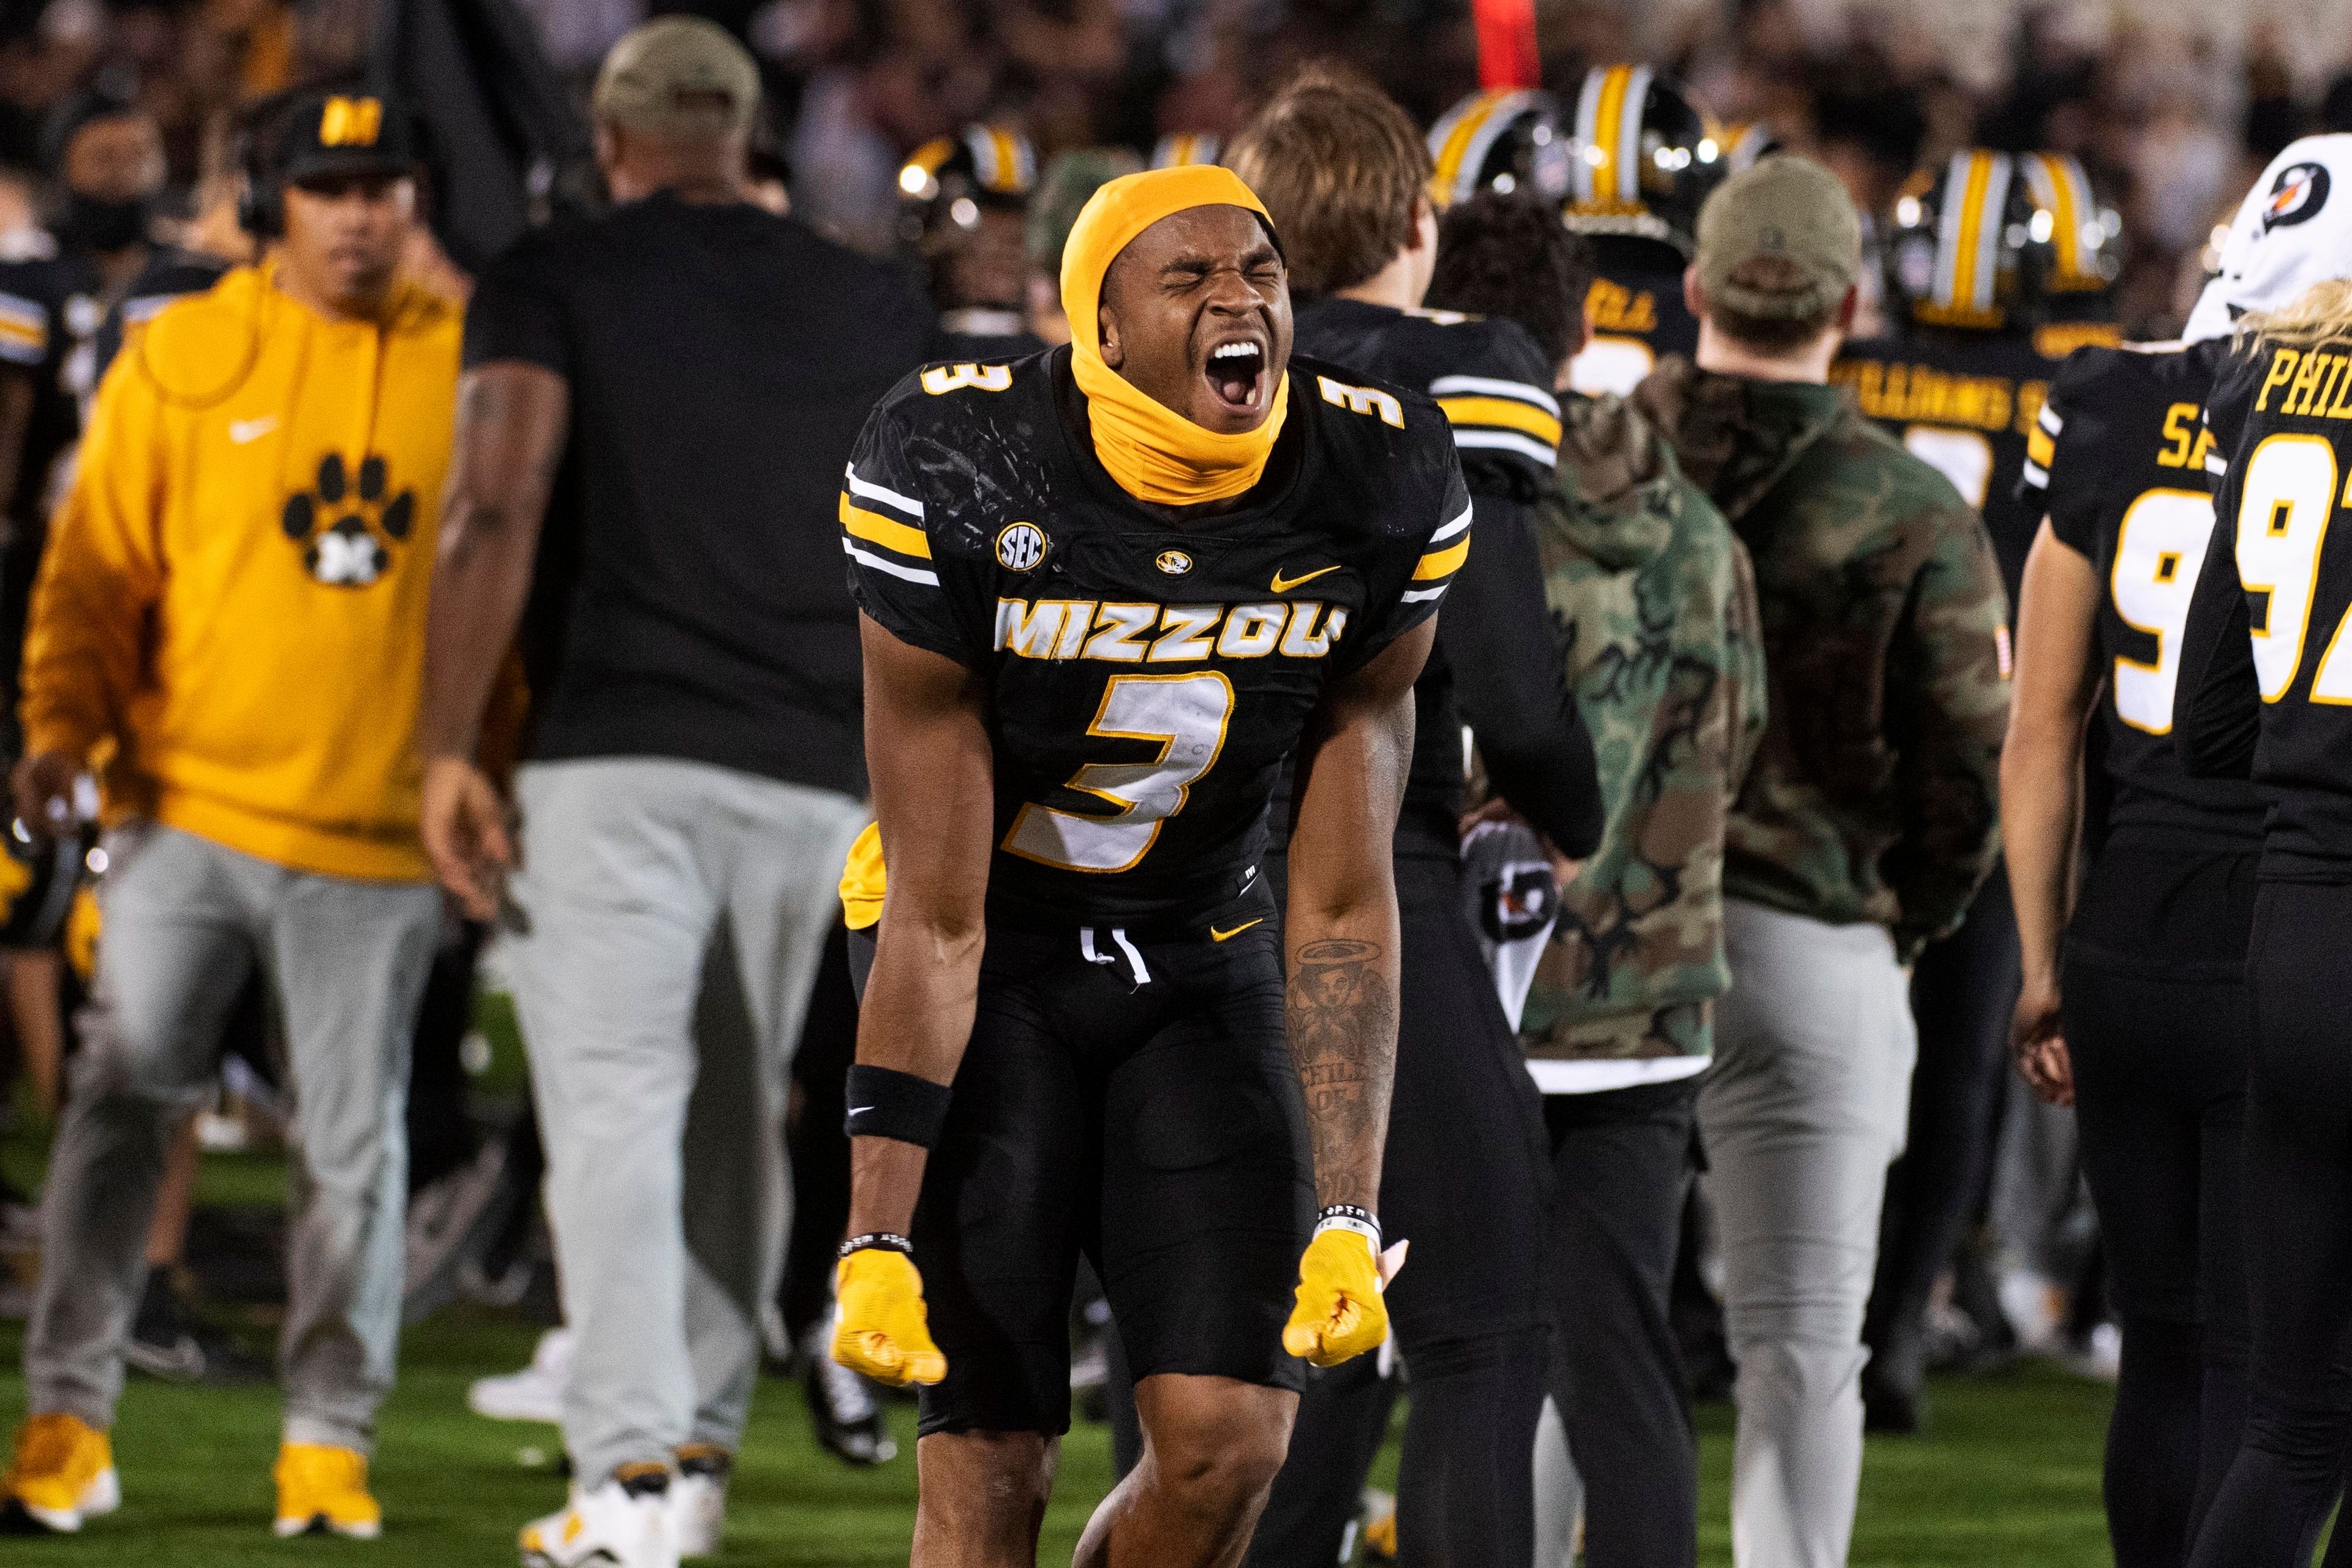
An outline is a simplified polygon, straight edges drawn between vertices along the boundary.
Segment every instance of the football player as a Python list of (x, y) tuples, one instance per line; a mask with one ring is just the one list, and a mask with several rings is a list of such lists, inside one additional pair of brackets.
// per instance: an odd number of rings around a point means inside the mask
[(1562, 212), (1567, 227), (1592, 238), (1601, 269), (1587, 303), (1591, 333), (1571, 369), (1570, 386), (1578, 393), (1630, 395), (1662, 356), (1691, 355), (1697, 345), (1698, 325), (1684, 297), (1683, 274), (1691, 257), (1696, 214), (1706, 196), (1731, 170), (1731, 153), (1682, 89), (1644, 65), (1619, 64), (1592, 68), (1583, 79), (1568, 133), (1570, 188)]
[(2352, 926), (2352, 658), (2343, 628), (2352, 614), (2352, 530), (2333, 527), (2352, 461), (2352, 281), (2340, 278), (2352, 253), (2352, 137), (2332, 135), (2294, 142), (2275, 158), (2234, 222), (2222, 258), (2223, 306), (2256, 307), (2236, 320), (2241, 336), (2206, 405), (2210, 467), (2220, 473), (2210, 534), (2181, 630), (2169, 721), (2180, 762), (2193, 777), (2249, 777), (2267, 806), (2244, 958), (2251, 1029), (2243, 1209), (2223, 1222), (2242, 1224), (2252, 1334), (2244, 1438), (2190, 1552), (2191, 1568), (2281, 1568), (2305, 1562), (2340, 1489), (2352, 1394), (2341, 1352), (2352, 1309), (2352, 1059), (2344, 1034), (2352, 999), (2343, 959), (2344, 932)]
[[(1425, 396), (1292, 353), (1285, 258), (1259, 199), (1229, 170), (1197, 166), (1126, 175), (1096, 193), (1069, 237), (1062, 279), (1073, 344), (1007, 364), (930, 366), (877, 406), (849, 467), (840, 509), (864, 644), (868, 760), (889, 879), (848, 1091), (854, 1201), (838, 1275), (837, 1360), (888, 1383), (923, 1384), (915, 1563), (1030, 1564), (1069, 1407), (1067, 1306), (1081, 1249), (1102, 1279), (1134, 1370), (1146, 1456), (1095, 1514), (1076, 1561), (1224, 1565), (1237, 1560), (1286, 1447), (1304, 1359), (1333, 1365), (1381, 1343), (1379, 1186), (1398, 1013), (1398, 920), (1389, 847), (1412, 744), (1412, 697), (1440, 601), (1468, 552), (1472, 512), (1444, 416)], [(1262, 875), (1267, 805), (1283, 763), (1296, 758), (1286, 916)]]
[[(1598, 842), (1602, 818), (1593, 751), (1559, 665), (1531, 528), (1534, 502), (1550, 487), (1560, 427), (1550, 360), (1517, 323), (1419, 309), (1437, 259), (1430, 159), (1406, 114), (1369, 82), (1313, 72), (1281, 91), (1232, 144), (1233, 167), (1265, 200), (1286, 245), (1300, 349), (1385, 381), (1427, 390), (1446, 415), (1478, 514), (1478, 548), (1458, 575), (1433, 655), (1417, 686), (1416, 746), (1394, 847), (1404, 946), (1400, 1043), (1381, 1206), (1385, 1223), (1418, 1254), (1391, 1295), (1398, 1339), (1412, 1380), (1398, 1515), (1401, 1562), (1525, 1563), (1533, 1549), (1530, 1447), (1541, 1397), (1545, 1350), (1540, 1264), (1546, 1153), (1539, 1103), (1465, 918), (1459, 848), (1466, 724), (1500, 793), (1570, 858), (1581, 859)], [(1386, 1421), (1386, 1399), (1349, 1395), (1374, 1370), (1354, 1363), (1309, 1380), (1292, 1447), (1247, 1561), (1270, 1564), (1335, 1561)]]
[(940, 137), (916, 149), (899, 173), (902, 239), (925, 263), (930, 296), (940, 311), (941, 357), (960, 361), (1017, 356), (1046, 346), (1029, 328), (1025, 248), (1026, 210), (1037, 180), (1036, 159), (1028, 140), (1015, 129), (974, 123), (954, 138)]
[[(2015, 154), (1969, 148), (1912, 177), (1897, 198), (1886, 247), (1889, 294), (1907, 321), (1903, 335), (1847, 344), (1832, 375), (1855, 391), (1863, 410), (1941, 472), (1984, 519), (2012, 606), (2042, 506), (2018, 488), (2050, 377), (2075, 346), (2117, 342), (2114, 326), (2074, 319), (2101, 314), (2115, 266), (2107, 224), (2075, 159), (2062, 153)], [(1885, 1236), (1866, 1330), (1873, 1354), (1864, 1385), (1872, 1428), (1906, 1432), (1917, 1426), (1930, 1295), (1952, 1255), (1983, 1176), (2004, 1077), (2004, 1036), (2019, 985), (2018, 948), (2007, 880), (1988, 879), (1961, 931), (1922, 953), (1914, 976), (1914, 1009), (1921, 1028), (1908, 1148), (1889, 1174)]]
[[(2245, 780), (2184, 776), (2169, 739), (2181, 634), (2214, 521), (2207, 470), (2213, 443), (2200, 421), (2240, 312), (2284, 304), (2330, 266), (2309, 223), (2266, 223), (2269, 206), (2352, 146), (2339, 135), (2294, 143), (2247, 199), (2221, 275), (2209, 284), (2182, 343), (2078, 350), (2054, 378), (2024, 462), (2020, 499), (2045, 514), (2025, 571), (2016, 687), (2003, 764), (2004, 837), (2023, 959), (2023, 985), (2011, 1035), (2021, 1068), (2045, 1100), (2075, 1104), (2084, 1165), (2100, 1216), (2124, 1351), (2106, 1463), (2105, 1501), (2116, 1561), (2123, 1568), (2180, 1563), (2239, 1445), (2245, 1405), (2247, 1300), (2241, 1225), (2248, 1018), (2243, 971), (2263, 833), (2263, 805)], [(2079, 898), (2074, 894), (2086, 720), (2096, 703), (2109, 805)]]

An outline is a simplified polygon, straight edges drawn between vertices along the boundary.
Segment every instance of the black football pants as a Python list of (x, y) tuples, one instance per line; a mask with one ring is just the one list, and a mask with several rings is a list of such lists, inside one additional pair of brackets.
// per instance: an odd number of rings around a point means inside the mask
[[(1542, 1387), (1547, 1325), (1541, 1270), (1546, 1223), (1546, 1142), (1539, 1101), (1463, 911), (1454, 863), (1405, 858), (1397, 864), (1403, 959), (1398, 1060), (1380, 1205), (1385, 1236), (1412, 1242), (1407, 1264), (1386, 1295), (1411, 1385), (1399, 1494), (1400, 1562), (1419, 1568), (1471, 1568), (1528, 1563), (1533, 1553), (1532, 1447)], [(1337, 1563), (1367, 1474), (1385, 1430), (1393, 1393), (1370, 1355), (1308, 1377), (1289, 1452), (1245, 1562), (1254, 1568), (1306, 1568)]]
[(2008, 1069), (2007, 1033), (2021, 985), (2018, 939), (2007, 878), (1998, 864), (1977, 896), (1958, 931), (1925, 949), (1915, 965), (1911, 992), (1918, 1037), (1906, 1151), (1888, 1169), (1879, 1257), (1864, 1334), (1873, 1356), (1864, 1376), (1870, 1382), (1916, 1394), (1922, 1377), (1926, 1319), (1937, 1279), (1950, 1263), (1969, 1215), (1980, 1204), (1989, 1177), (1997, 1117)]
[[(2347, 931), (2352, 931), (2352, 887), (2264, 881), (2257, 894), (2246, 973), (2252, 1011), (2252, 1076), (2247, 1109), (2244, 1237), (2252, 1315), (2249, 1400), (2243, 1443), (2205, 1520), (2190, 1560), (2195, 1568), (2303, 1568), (2344, 1483), (2347, 1438), (2352, 1435), (2352, 1365), (2347, 1345), (2352, 1328), (2352, 968), (2346, 962)], [(2337, 1529), (2326, 1560), (2331, 1568), (2352, 1563), (2352, 1530)]]
[(2179, 1568), (2239, 1447), (2245, 1415), (2248, 1310), (2242, 1212), (2249, 1015), (2242, 984), (2171, 981), (2069, 961), (2063, 975), (2063, 1026), (2073, 1062), (2083, 1163), (2101, 1223), (2112, 1303), (2122, 1331), (2122, 1362), (2105, 1457), (2105, 1499), (2116, 1568)]

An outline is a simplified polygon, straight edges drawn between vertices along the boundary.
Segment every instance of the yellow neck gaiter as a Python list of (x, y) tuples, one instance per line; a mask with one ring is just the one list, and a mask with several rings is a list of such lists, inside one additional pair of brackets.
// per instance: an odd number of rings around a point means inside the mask
[(1220, 205), (1244, 207), (1272, 223), (1259, 199), (1239, 177), (1219, 165), (1192, 165), (1126, 175), (1100, 186), (1079, 215), (1066, 247), (1061, 274), (1062, 302), (1072, 331), (1072, 367), (1076, 384), (1087, 400), (1093, 446), (1105, 468), (1124, 490), (1149, 503), (1180, 506), (1225, 500), (1248, 490), (1261, 477), (1286, 415), (1290, 381), (1286, 371), (1265, 422), (1255, 431), (1232, 435), (1211, 432), (1149, 396), (1108, 365), (1101, 357), (1098, 308), (1103, 282), (1113, 261), (1131, 240), (1159, 220), (1192, 207)]

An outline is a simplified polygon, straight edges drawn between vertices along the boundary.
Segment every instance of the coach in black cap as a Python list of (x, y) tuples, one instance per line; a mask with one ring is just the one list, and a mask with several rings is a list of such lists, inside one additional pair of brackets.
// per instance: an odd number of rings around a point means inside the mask
[[(758, 1318), (781, 1259), (782, 1090), (847, 847), (865, 822), (859, 653), (835, 518), (842, 475), (866, 409), (924, 357), (931, 314), (900, 278), (750, 202), (743, 171), (760, 84), (749, 53), (709, 22), (667, 16), (626, 36), (607, 57), (593, 94), (597, 142), (614, 210), (531, 234), (487, 269), (469, 309), (456, 466), (428, 638), (424, 835), (444, 882), (480, 916), (519, 910), (510, 963), (550, 1157), (549, 1205), (577, 1348), (562, 1423), (579, 1483), (570, 1508), (524, 1532), (524, 1558), (564, 1568), (593, 1559), (643, 1568), (717, 1548), (730, 1457), (741, 1434), (759, 1352)], [(475, 757), (483, 704), (520, 623), (535, 706), (517, 785), (520, 843)], [(705, 968), (750, 1035), (694, 1026)]]

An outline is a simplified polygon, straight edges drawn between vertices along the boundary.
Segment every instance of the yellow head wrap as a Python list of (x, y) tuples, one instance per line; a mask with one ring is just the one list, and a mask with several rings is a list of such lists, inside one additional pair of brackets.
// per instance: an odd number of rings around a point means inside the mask
[(1142, 500), (1165, 505), (1192, 505), (1240, 495), (1258, 481), (1286, 417), (1289, 384), (1286, 371), (1266, 419), (1255, 431), (1227, 435), (1208, 430), (1151, 398), (1106, 364), (1101, 355), (1098, 309), (1103, 282), (1111, 264), (1130, 241), (1161, 218), (1196, 206), (1223, 205), (1244, 207), (1273, 225), (1262, 203), (1239, 177), (1221, 166), (1193, 165), (1128, 174), (1101, 185), (1081, 212), (1066, 246), (1061, 274), (1061, 299), (1073, 332), (1072, 363), (1076, 383), (1087, 398), (1096, 454), (1118, 485)]

